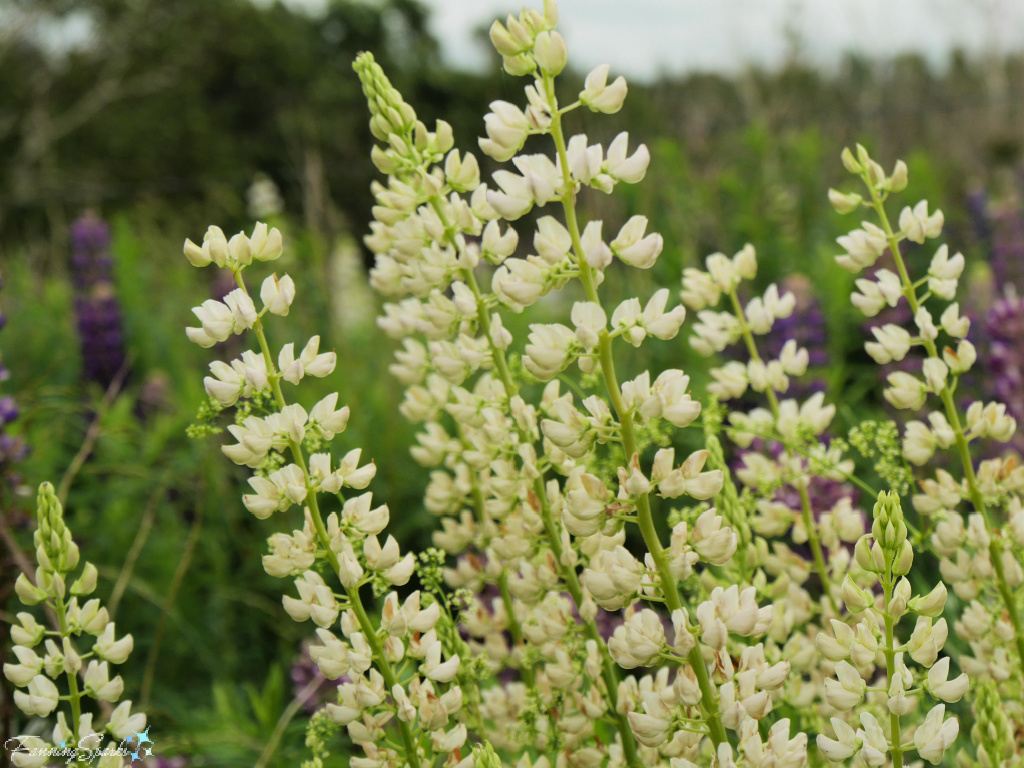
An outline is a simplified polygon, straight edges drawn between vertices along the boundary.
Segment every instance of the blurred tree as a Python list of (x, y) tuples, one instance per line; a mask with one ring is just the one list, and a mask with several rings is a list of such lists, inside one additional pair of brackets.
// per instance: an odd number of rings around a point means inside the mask
[(373, 174), (362, 97), (350, 64), (358, 51), (373, 48), (414, 100), (426, 77), (436, 82), (427, 89), (428, 100), (445, 102), (457, 91), (445, 87), (435, 44), (426, 31), (426, 10), (415, 0), (331, 3), (323, 14), (305, 14), (278, 3), (262, 6), (246, 0), (30, 0), (0, 0), (4, 31), (0, 43), (0, 158), (0, 237), (22, 239), (41, 234), (60, 242), (70, 209), (99, 204), (118, 208), (140, 199), (158, 197), (202, 227), (212, 219), (227, 223), (244, 218), (244, 189), (258, 171), (276, 179), (293, 211), (300, 208), (311, 230), (328, 236), (346, 218), (361, 222), (369, 210), (368, 187)]

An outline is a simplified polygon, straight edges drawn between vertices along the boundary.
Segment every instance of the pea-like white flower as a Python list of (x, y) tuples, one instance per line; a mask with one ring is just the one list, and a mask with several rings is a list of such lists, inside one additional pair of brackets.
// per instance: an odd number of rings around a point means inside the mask
[(939, 764), (942, 760), (945, 750), (952, 746), (959, 732), (959, 725), (955, 716), (943, 721), (945, 710), (944, 704), (938, 704), (929, 712), (924, 721), (915, 732), (914, 743), (920, 757), (935, 765)]
[(841, 711), (849, 711), (860, 703), (866, 689), (866, 684), (858, 671), (849, 662), (841, 661), (835, 666), (836, 679), (826, 678), (825, 683), (826, 701), (832, 706)]
[(272, 274), (263, 281), (261, 288), (260, 297), (267, 311), (280, 316), (286, 316), (295, 297), (295, 286), (291, 277), (287, 274), (279, 279), (276, 274)]
[(934, 214), (928, 215), (928, 201), (922, 200), (912, 209), (908, 206), (902, 210), (899, 219), (899, 227), (908, 239), (917, 243), (924, 243), (925, 239), (938, 237), (941, 233), (944, 221), (944, 216), (940, 210), (936, 210)]
[(876, 327), (871, 329), (876, 341), (865, 343), (865, 350), (878, 364), (886, 364), (894, 360), (899, 361), (905, 357), (911, 346), (911, 336), (906, 330), (899, 326), (891, 324), (880, 327)]
[(628, 146), (628, 133), (623, 132), (617, 135), (608, 148), (606, 166), (608, 174), (618, 181), (634, 184), (640, 182), (645, 176), (650, 160), (650, 154), (645, 144), (640, 144), (632, 155), (627, 156)]
[(648, 222), (645, 216), (636, 215), (630, 218), (620, 230), (618, 236), (610, 244), (613, 254), (625, 263), (641, 269), (649, 269), (654, 265), (663, 248), (663, 240), (660, 234), (654, 233), (644, 236)]
[(125, 662), (133, 649), (133, 638), (130, 633), (119, 639), (115, 639), (115, 625), (112, 621), (105, 628), (103, 632), (97, 639), (94, 645), (94, 650), (99, 657), (114, 664), (121, 664)]
[(855, 229), (847, 235), (837, 238), (838, 244), (845, 249), (846, 253), (835, 257), (837, 264), (848, 271), (856, 273), (873, 265), (885, 250), (888, 244), (885, 232), (875, 225), (868, 222), (862, 222), (863, 229)]
[(113, 702), (120, 698), (124, 685), (122, 679), (119, 675), (110, 680), (107, 662), (98, 662), (92, 659), (87, 666), (84, 681), (84, 688), (87, 693), (97, 699), (103, 701)]
[(147, 718), (145, 714), (137, 712), (132, 715), (131, 710), (132, 703), (129, 699), (120, 703), (112, 712), (106, 730), (117, 739), (123, 740), (143, 731), (145, 727)]
[(487, 155), (500, 162), (508, 161), (521, 149), (530, 130), (530, 126), (526, 116), (518, 107), (508, 102), (498, 100), (490, 104), (490, 111), (484, 118), (487, 137), (479, 139), (480, 148)]
[(579, 100), (593, 111), (611, 114), (620, 110), (627, 94), (628, 87), (625, 80), (621, 75), (609, 85), (607, 82), (610, 66), (606, 64), (601, 64), (593, 69), (586, 77), (583, 91), (579, 95)]

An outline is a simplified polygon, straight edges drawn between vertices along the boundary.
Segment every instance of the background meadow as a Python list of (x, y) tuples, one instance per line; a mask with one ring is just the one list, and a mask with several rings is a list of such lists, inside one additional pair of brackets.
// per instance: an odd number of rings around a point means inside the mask
[[(224, 420), (201, 418), (206, 397), (198, 374), (213, 356), (187, 341), (188, 308), (227, 292), (180, 256), (183, 238), (198, 239), (211, 221), (231, 233), (264, 219), (284, 232), (286, 252), (275, 269), (291, 273), (304, 300), (291, 310), (290, 333), (322, 336), (322, 348), (336, 350), (340, 365), (323, 387), (353, 406), (346, 439), (378, 463), (371, 489), (392, 508), (392, 531), (404, 547), (427, 537), (436, 524), (421, 502), (427, 472), (407, 457), (413, 429), (396, 415), (402, 388), (388, 373), (387, 339), (374, 323), (379, 304), (366, 282), (367, 251), (359, 244), (370, 219), (371, 145), (365, 102), (350, 65), (358, 51), (371, 50), (425, 121), (444, 116), (455, 129), (456, 145), (474, 151), (489, 100), (514, 97), (520, 85), (501, 73), (497, 57), (480, 73), (451, 69), (428, 25), (429, 5), (407, 0), (330, 3), (322, 14), (239, 1), (3, 0), (0, 7), (0, 333), (0, 663), (6, 660), (8, 622), (17, 608), (12, 586), (30, 546), (35, 487), (50, 479), (66, 501), (67, 519), (89, 559), (101, 565), (99, 591), (137, 647), (124, 673), (138, 706), (149, 713), (160, 766), (295, 765), (306, 753), (298, 693), (316, 673), (301, 649), (307, 629), (284, 618), (277, 584), (259, 566), (271, 524), (253, 519), (237, 497), (245, 473), (223, 461), (216, 433)], [(643, 211), (666, 240), (665, 254), (647, 274), (608, 272), (622, 296), (646, 295), (654, 284), (678, 288), (681, 271), (715, 251), (734, 253), (748, 241), (758, 246), (760, 289), (783, 278), (801, 301), (791, 324), (812, 351), (812, 384), (839, 404), (838, 429), (868, 417), (893, 418), (880, 398), (879, 368), (862, 352), (865, 326), (848, 301), (852, 277), (834, 264), (835, 239), (850, 227), (831, 209), (825, 192), (843, 179), (840, 148), (860, 140), (887, 168), (900, 156), (910, 168), (908, 199), (926, 198), (945, 212), (950, 246), (968, 256), (966, 308), (984, 372), (967, 385), (1004, 399), (1018, 422), (1024, 414), (1024, 207), (1024, 56), (979, 57), (953, 51), (939, 68), (919, 57), (849, 58), (827, 73), (794, 54), (777, 69), (672, 75), (630, 84), (630, 97), (620, 114), (593, 124), (593, 138), (605, 141), (624, 129), (654, 157), (645, 182), (607, 197), (583, 197), (585, 210), (619, 220)], [(650, 367), (680, 366), (700, 385), (703, 364), (681, 338), (642, 349)], [(91, 43), (54, 48), (58, 20), (89, 17)], [(5, 679), (0, 679), (0, 743), (23, 727)], [(578, 91), (584, 73), (563, 78)]]

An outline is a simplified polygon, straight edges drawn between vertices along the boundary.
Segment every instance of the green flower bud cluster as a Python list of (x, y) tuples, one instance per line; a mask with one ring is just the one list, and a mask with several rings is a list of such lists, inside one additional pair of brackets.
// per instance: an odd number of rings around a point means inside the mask
[(1015, 747), (1015, 739), (1000, 695), (994, 681), (988, 680), (977, 684), (974, 701), (975, 723), (970, 732), (971, 741), (976, 749), (976, 758), (972, 759), (962, 750), (958, 756), (957, 763), (962, 768), (1004, 768), (1024, 766), (1024, 760)]
[(913, 561), (913, 548), (908, 538), (908, 531), (904, 518), (898, 495), (892, 492), (882, 491), (873, 509), (873, 521), (871, 535), (860, 538), (855, 550), (855, 556), (858, 564), (866, 571), (882, 574), (890, 572), (895, 576), (903, 576), (910, 572)]

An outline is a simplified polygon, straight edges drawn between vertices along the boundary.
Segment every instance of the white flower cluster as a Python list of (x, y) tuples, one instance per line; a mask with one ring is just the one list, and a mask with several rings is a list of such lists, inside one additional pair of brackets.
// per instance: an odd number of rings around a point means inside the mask
[[(58, 710), (49, 743), (39, 736), (18, 737), (10, 759), (17, 768), (40, 768), (51, 763), (49, 752), (60, 748), (96, 753), (96, 764), (102, 768), (121, 768), (126, 764), (122, 757), (105, 748), (132, 737), (146, 728), (146, 715), (131, 710), (131, 701), (126, 700), (111, 709), (109, 705), (120, 700), (125, 685), (120, 675), (110, 676), (110, 666), (124, 664), (134, 647), (131, 634), (117, 638), (115, 624), (97, 598), (79, 604), (79, 598), (88, 596), (97, 588), (97, 567), (86, 561), (76, 579), (71, 580), (80, 563), (79, 549), (63, 519), (63, 510), (51, 484), (45, 482), (39, 489), (37, 520), (39, 525), (34, 535), (37, 565), (34, 582), (21, 573), (15, 584), (16, 593), (25, 606), (44, 604), (56, 614), (57, 626), (50, 631), (29, 612), (20, 612), (11, 628), (12, 650), (17, 662), (4, 663), (3, 675), (18, 688), (13, 694), (14, 705), (29, 717), (47, 718), (65, 701), (71, 705), (68, 712)], [(95, 700), (106, 715), (104, 725), (94, 724), (95, 713), (81, 711), (86, 696)], [(83, 652), (78, 648), (85, 640), (92, 643), (91, 651)], [(62, 680), (66, 680), (67, 693), (61, 694)], [(107, 734), (115, 739), (104, 746)]]
[[(1024, 474), (1015, 456), (974, 461), (969, 444), (984, 438), (1008, 443), (1018, 427), (1002, 403), (974, 401), (962, 411), (954, 394), (961, 379), (975, 364), (977, 352), (967, 337), (970, 324), (954, 299), (965, 264), (962, 254), (950, 256), (947, 244), (937, 246), (925, 275), (912, 275), (900, 246), (903, 241), (922, 245), (941, 236), (944, 217), (940, 211), (930, 212), (926, 200), (903, 208), (893, 228), (884, 205), (890, 194), (901, 191), (907, 184), (907, 167), (899, 162), (890, 176), (859, 146), (842, 154), (845, 167), (864, 182), (870, 198), (830, 191), (833, 204), (842, 214), (863, 206), (873, 210), (878, 222), (838, 240), (848, 253), (836, 258), (841, 265), (856, 272), (869, 266), (887, 251), (897, 270), (877, 269), (871, 277), (857, 278), (853, 304), (869, 317), (905, 301), (913, 319), (913, 329), (890, 324), (875, 329), (865, 349), (879, 364), (903, 360), (913, 346), (924, 349), (920, 373), (902, 371), (889, 375), (885, 397), (895, 408), (922, 411), (923, 419), (905, 422), (902, 446), (905, 459), (915, 465), (928, 466), (937, 451), (947, 451), (959, 459), (960, 479), (945, 464), (922, 478), (912, 503), (931, 527), (929, 543), (938, 556), (942, 578), (967, 605), (953, 628), (959, 638), (970, 644), (971, 652), (957, 659), (964, 672), (979, 681), (1017, 681), (1003, 692), (1011, 699), (1024, 693), (1024, 624), (1020, 611), (1024, 518), (1020, 513)], [(923, 687), (942, 701), (956, 701), (968, 690), (966, 674), (949, 681), (949, 660), (934, 661), (946, 637), (946, 621), (921, 617), (905, 649), (916, 662), (931, 668)], [(922, 758), (937, 764), (957, 735), (956, 719), (943, 719), (943, 704), (933, 708), (914, 734), (914, 745)], [(848, 725), (836, 728), (843, 746), (833, 752), (842, 758), (858, 738), (870, 745), (860, 752), (866, 761), (881, 742), (877, 729), (869, 728), (863, 714), (864, 730), (853, 734)], [(940, 585), (942, 599), (922, 610), (930, 598), (909, 598), (909, 586), (903, 578), (895, 586), (893, 601), (932, 618), (940, 614), (947, 587)], [(980, 756), (992, 748), (991, 735), (980, 733), (975, 742)], [(844, 589), (846, 601), (873, 603), (869, 597)], [(906, 544), (902, 555), (908, 568), (914, 551)], [(1024, 724), (1024, 713), (1010, 709), (1011, 716)], [(931, 395), (938, 406), (932, 411), (925, 410)], [(860, 544), (857, 559), (868, 562)]]
[[(958, 702), (970, 687), (966, 672), (949, 680), (950, 658), (938, 656), (948, 636), (946, 621), (940, 618), (948, 595), (942, 582), (926, 596), (914, 597), (906, 574), (911, 571), (914, 555), (897, 495), (883, 492), (875, 506), (872, 532), (859, 539), (856, 548), (857, 575), (846, 575), (841, 589), (848, 610), (862, 619), (854, 625), (832, 619), (833, 638), (822, 632), (816, 639), (817, 646), (828, 661), (834, 663), (834, 678), (825, 679), (826, 703), (843, 714), (860, 707), (859, 720), (862, 727), (856, 730), (840, 716), (830, 718), (836, 737), (817, 736), (818, 749), (832, 761), (844, 761), (857, 752), (866, 765), (883, 766), (891, 756), (901, 762), (904, 749), (900, 718), (917, 710), (916, 698), (922, 689), (941, 702)], [(945, 718), (945, 703), (936, 704), (913, 732), (913, 747), (921, 758), (933, 764), (941, 763), (944, 753), (956, 740), (960, 728), (956, 717)], [(885, 677), (870, 688), (880, 692), (882, 706), (874, 710), (861, 706), (870, 682), (878, 675), (879, 657), (884, 657)], [(899, 643), (894, 628), (907, 613), (918, 613), (917, 623), (906, 643)], [(877, 599), (869, 589), (880, 584), (883, 594)], [(922, 669), (912, 668), (904, 661), (907, 656)], [(888, 730), (880, 724), (889, 719)]]
[[(495, 748), (511, 752), (559, 747), (572, 765), (597, 766), (607, 761), (635, 766), (700, 759), (707, 744), (732, 759), (726, 729), (738, 731), (745, 766), (806, 762), (806, 735), (789, 736), (789, 721), (777, 722), (764, 743), (755, 722), (772, 712), (790, 668), (775, 646), (771, 663), (762, 648), (736, 639), (762, 637), (777, 615), (749, 584), (708, 587), (691, 619), (680, 594), (679, 581), (731, 562), (739, 536), (713, 508), (674, 526), (667, 548), (658, 539), (651, 508), (653, 497), (711, 499), (723, 491), (723, 472), (706, 468), (708, 451), (696, 451), (679, 464), (672, 448), (661, 449), (648, 464), (637, 447), (637, 429), (659, 422), (684, 429), (702, 413), (683, 371), (643, 372), (620, 383), (615, 370), (614, 344), (674, 339), (686, 317), (683, 306), (670, 307), (666, 289), (605, 308), (598, 290), (608, 269), (653, 267), (664, 244), (642, 215), (631, 218), (606, 242), (602, 221), (582, 222), (575, 208), (576, 193), (585, 185), (602, 192), (643, 178), (650, 154), (621, 134), (606, 148), (563, 132), (563, 119), (573, 108), (616, 112), (627, 90), (623, 79), (608, 84), (608, 67), (593, 70), (577, 103), (563, 108), (555, 97), (554, 79), (564, 66), (565, 44), (554, 28), (557, 16), (550, 1), (541, 12), (526, 11), (492, 27), (491, 36), (510, 74), (531, 76), (523, 109), (506, 101), (492, 103), (480, 149), (516, 169), (496, 171), (493, 188), (480, 180), (477, 160), (456, 150), (447, 125), (428, 131), (368, 55), (356, 64), (370, 105), (376, 164), (389, 178), (374, 187), (377, 204), (367, 244), (377, 255), (371, 284), (394, 301), (384, 306), (379, 325), (402, 345), (391, 371), (407, 388), (402, 414), (422, 425), (412, 457), (433, 470), (424, 505), (443, 520), (434, 542), (458, 560), (445, 574), (452, 588), (495, 586), (500, 598), (476, 601), (462, 616), (471, 651), (495, 669), (514, 667), (519, 679), (483, 690), (488, 739)], [(577, 280), (585, 296), (572, 306), (568, 323), (532, 324), (520, 356), (525, 372), (548, 385), (532, 404), (513, 363), (518, 346), (501, 313), (526, 311), (544, 295)], [(760, 329), (792, 311), (792, 300), (773, 290), (750, 306)], [(571, 366), (604, 379), (605, 394), (563, 392), (556, 377)], [(553, 202), (562, 212), (540, 214), (531, 240), (534, 253), (518, 256), (521, 237), (506, 223)], [(623, 612), (623, 622), (608, 640), (597, 627), (599, 611)], [(661, 666), (667, 659), (681, 665), (673, 680), (666, 671), (639, 679), (620, 670)], [(610, 474), (594, 470), (594, 458), (616, 444), (624, 448)], [(520, 153), (530, 135), (550, 136), (554, 155)], [(648, 550), (639, 558), (625, 545), (627, 524), (637, 524)], [(670, 645), (662, 622), (671, 620), (675, 636)], [(797, 374), (801, 361), (787, 357), (787, 369)], [(521, 719), (529, 697), (533, 697), (527, 724)]]
[[(239, 286), (222, 303), (208, 302), (195, 310), (204, 327), (189, 330), (190, 339), (206, 347), (234, 332), (254, 330), (260, 351), (248, 351), (230, 363), (214, 362), (205, 386), (209, 395), (226, 408), (242, 398), (267, 396), (275, 408), (264, 415), (249, 415), (228, 430), (237, 442), (222, 449), (233, 462), (257, 470), (249, 480), (253, 493), (243, 495), (245, 507), (261, 520), (299, 505), (305, 510), (302, 530), (271, 535), (263, 566), (272, 577), (293, 578), (298, 597), (283, 596), (283, 608), (295, 621), (313, 620), (319, 642), (310, 649), (313, 659), (327, 679), (349, 678), (338, 689), (338, 703), (328, 705), (328, 713), (365, 752), (368, 765), (430, 764), (440, 756), (452, 766), (468, 768), (472, 759), (458, 757), (467, 735), (466, 725), (455, 721), (462, 706), (462, 692), (455, 680), (461, 662), (435, 628), (442, 613), (438, 602), (422, 605), (417, 591), (400, 604), (397, 593), (388, 591), (379, 627), (372, 624), (358, 592), (367, 583), (398, 587), (408, 583), (416, 567), (413, 553), (402, 555), (395, 538), (378, 539), (390, 522), (387, 505), (374, 506), (371, 492), (340, 498), (345, 489), (364, 490), (376, 474), (375, 464), (360, 464), (361, 449), (352, 450), (336, 461), (329, 452), (306, 452), (310, 439), (321, 447), (347, 428), (349, 407), (338, 408), (338, 393), (327, 395), (307, 411), (301, 404), (286, 402), (280, 382), (298, 385), (305, 376), (325, 377), (335, 369), (335, 352), (320, 352), (319, 337), (313, 337), (296, 357), (293, 343), (285, 343), (274, 360), (262, 326), (268, 314), (286, 316), (296, 293), (292, 279), (270, 275), (261, 286), (262, 311), (256, 311), (241, 274), (253, 259), (269, 261), (281, 254), (280, 234), (258, 223), (251, 239), (239, 233), (227, 245), (228, 258), (219, 258), (221, 231), (211, 226), (202, 249), (186, 240), (185, 253), (197, 267), (211, 262), (231, 270)], [(385, 726), (397, 718), (401, 750), (382, 743)], [(340, 510), (323, 515), (317, 498), (321, 493), (341, 499)], [(315, 568), (318, 557), (326, 559), (339, 584), (331, 587)], [(429, 735), (429, 750), (417, 744), (415, 731)], [(220, 326), (207, 323), (213, 317), (226, 318)], [(245, 310), (226, 319), (238, 306)]]

